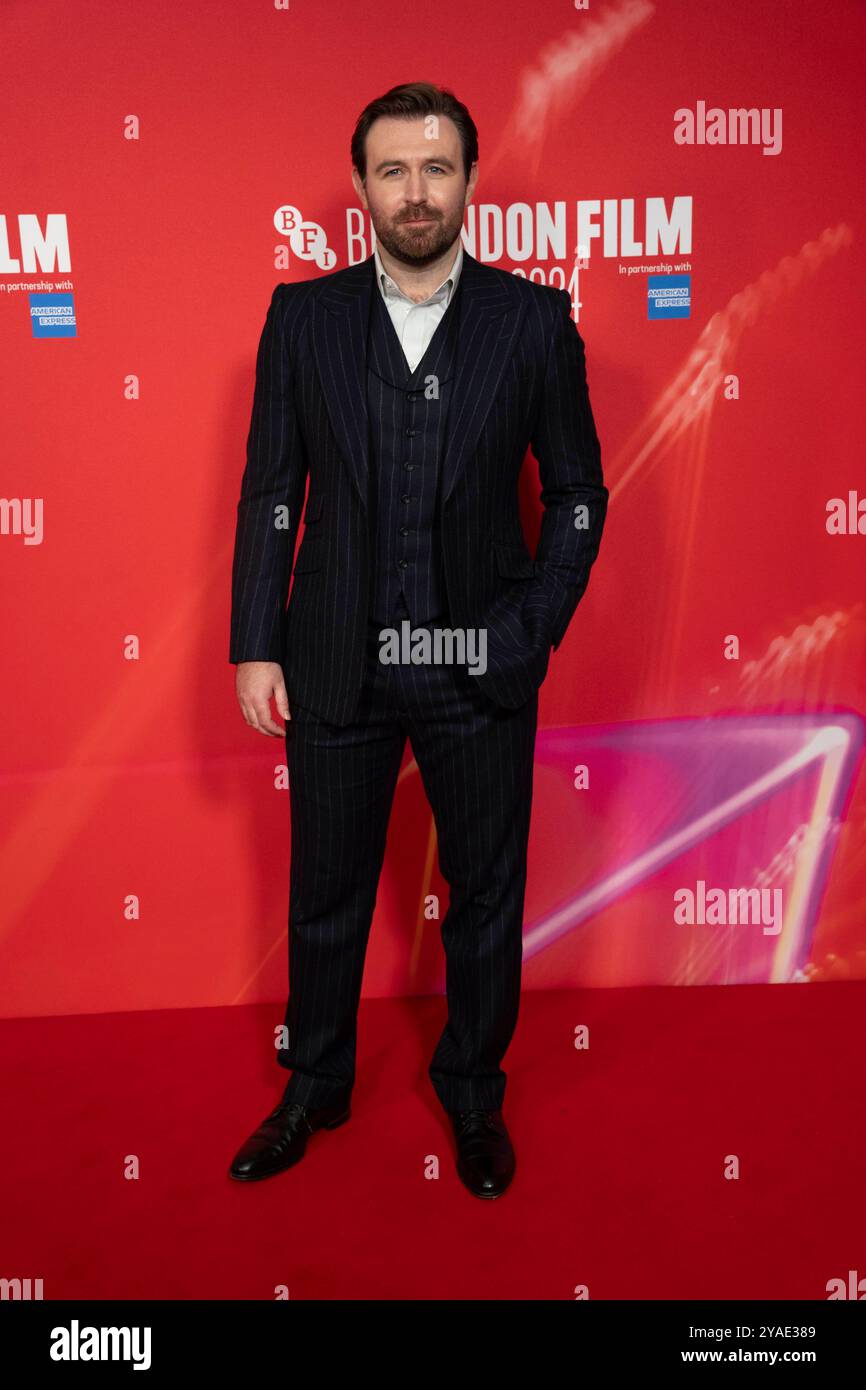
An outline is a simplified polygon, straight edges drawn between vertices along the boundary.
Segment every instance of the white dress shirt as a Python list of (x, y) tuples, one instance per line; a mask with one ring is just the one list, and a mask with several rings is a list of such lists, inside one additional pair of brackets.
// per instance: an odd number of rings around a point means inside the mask
[(403, 292), (383, 267), (377, 247), (374, 252), (378, 284), (410, 368), (413, 372), (423, 356), (435, 331), (449, 304), (461, 272), (463, 260), (462, 242), (458, 236), (458, 251), (448, 277), (431, 295), (419, 303), (414, 302)]

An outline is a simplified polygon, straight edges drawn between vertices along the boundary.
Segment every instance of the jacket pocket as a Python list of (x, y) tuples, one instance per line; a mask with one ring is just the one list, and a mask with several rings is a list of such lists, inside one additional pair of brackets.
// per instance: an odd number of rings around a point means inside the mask
[(521, 547), (494, 541), (493, 546), (498, 571), (501, 576), (509, 578), (531, 578), (535, 576), (535, 564), (531, 556)]

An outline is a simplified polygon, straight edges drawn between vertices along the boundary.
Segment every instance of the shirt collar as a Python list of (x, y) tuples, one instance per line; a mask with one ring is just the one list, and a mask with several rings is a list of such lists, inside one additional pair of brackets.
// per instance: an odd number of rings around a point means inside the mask
[[(436, 303), (443, 300), (447, 305), (455, 289), (461, 272), (463, 261), (463, 252), (462, 241), (458, 236), (458, 251), (448, 276), (442, 283), (422, 304)], [(389, 274), (384, 270), (377, 246), (374, 251), (377, 279), (383, 298), (396, 297), (404, 299), (414, 307), (420, 307), (406, 296)]]

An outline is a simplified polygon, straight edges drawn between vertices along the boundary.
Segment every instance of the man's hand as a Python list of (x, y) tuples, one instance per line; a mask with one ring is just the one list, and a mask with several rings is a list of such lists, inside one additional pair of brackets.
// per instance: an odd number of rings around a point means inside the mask
[(282, 668), (279, 663), (266, 661), (244, 661), (237, 664), (236, 691), (241, 710), (248, 725), (259, 732), (276, 737), (283, 737), (286, 731), (272, 717), (270, 707), (271, 697), (275, 700), (278, 713), (289, 722), (291, 718)]

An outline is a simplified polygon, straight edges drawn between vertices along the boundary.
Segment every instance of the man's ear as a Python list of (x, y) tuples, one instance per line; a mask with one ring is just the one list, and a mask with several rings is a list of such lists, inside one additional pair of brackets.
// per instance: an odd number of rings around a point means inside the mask
[(366, 195), (366, 179), (362, 179), (356, 167), (352, 167), (352, 179), (355, 190), (365, 209), (369, 209)]

